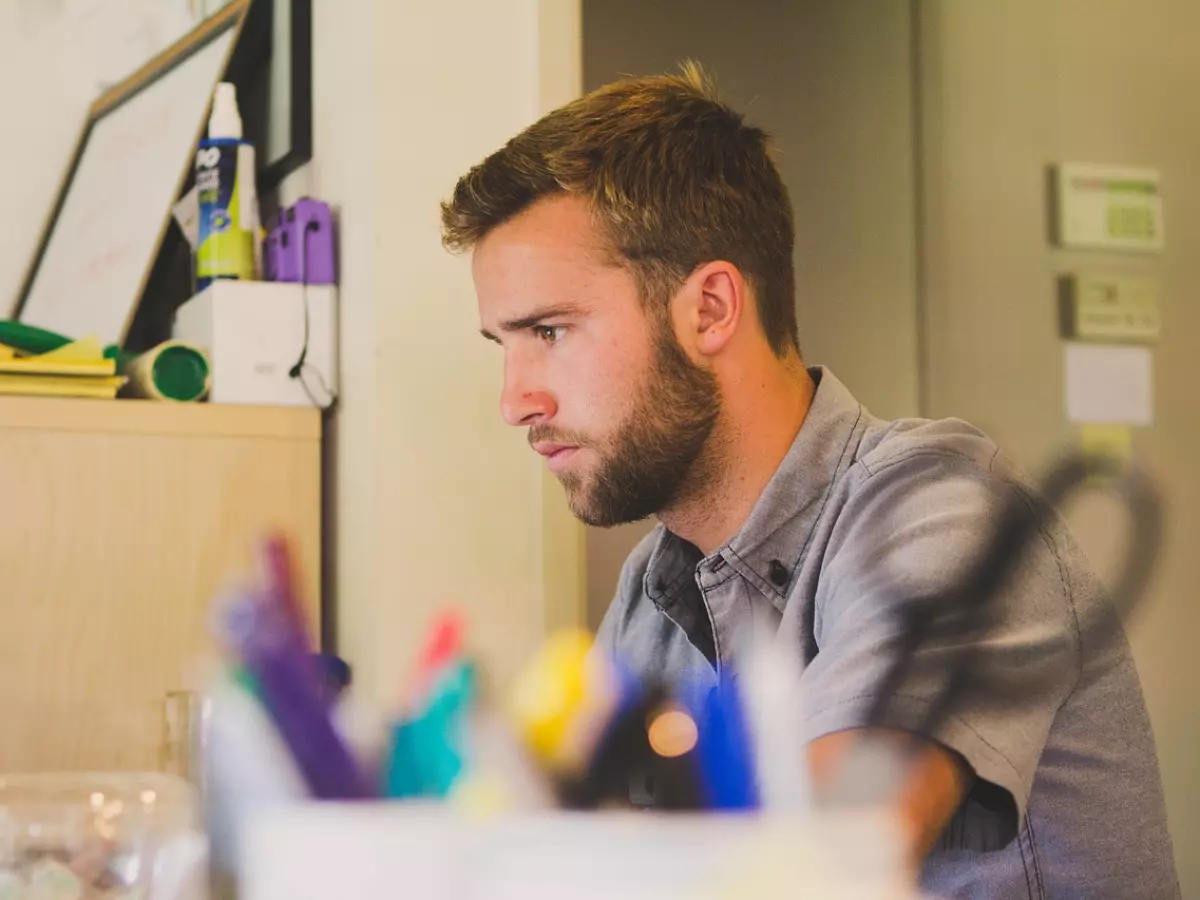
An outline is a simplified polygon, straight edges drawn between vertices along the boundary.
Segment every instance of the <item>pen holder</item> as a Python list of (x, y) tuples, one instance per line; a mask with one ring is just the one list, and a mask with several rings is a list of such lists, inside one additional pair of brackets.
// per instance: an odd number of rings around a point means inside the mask
[(241, 852), (246, 861), (239, 893), (241, 900), (293, 900), (297, 897), (568, 897), (574, 900), (735, 900), (739, 898), (806, 900), (916, 900), (894, 817), (873, 809), (854, 809), (800, 818), (735, 814), (568, 813), (562, 812), (468, 816), (449, 807), (418, 804), (304, 804), (283, 809), (266, 810), (250, 819)]

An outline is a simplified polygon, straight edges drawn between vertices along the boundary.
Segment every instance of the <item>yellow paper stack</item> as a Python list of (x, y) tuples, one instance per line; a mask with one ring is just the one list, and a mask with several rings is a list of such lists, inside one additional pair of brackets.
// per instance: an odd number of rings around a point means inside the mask
[(116, 374), (116, 360), (105, 358), (99, 341), (93, 337), (87, 337), (46, 353), (35, 355), (24, 355), (10, 347), (0, 343), (0, 394), (13, 394), (84, 397), (113, 399), (127, 379)]

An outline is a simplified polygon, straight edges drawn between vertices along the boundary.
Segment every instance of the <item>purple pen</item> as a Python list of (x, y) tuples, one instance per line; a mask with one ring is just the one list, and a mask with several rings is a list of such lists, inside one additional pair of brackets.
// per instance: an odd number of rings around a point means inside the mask
[(280, 580), (272, 579), (268, 589), (257, 595), (240, 598), (226, 612), (225, 631), (234, 649), (256, 681), (260, 698), (314, 797), (328, 800), (368, 798), (373, 795), (367, 779), (354, 756), (334, 727), (308, 648), (291, 621), (285, 599), (279, 595)]

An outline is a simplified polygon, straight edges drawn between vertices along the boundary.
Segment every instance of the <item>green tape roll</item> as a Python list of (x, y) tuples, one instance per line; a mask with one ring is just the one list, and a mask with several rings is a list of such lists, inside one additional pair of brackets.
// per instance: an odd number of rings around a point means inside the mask
[(127, 373), (130, 379), (126, 391), (132, 396), (165, 401), (194, 402), (201, 400), (207, 395), (211, 385), (211, 372), (207, 357), (198, 348), (180, 341), (167, 341), (138, 356), (129, 363)]

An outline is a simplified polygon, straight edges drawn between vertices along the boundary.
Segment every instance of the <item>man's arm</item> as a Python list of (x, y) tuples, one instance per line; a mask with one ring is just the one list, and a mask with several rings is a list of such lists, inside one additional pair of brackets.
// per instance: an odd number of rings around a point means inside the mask
[[(857, 743), (867, 739), (894, 742), (899, 750), (912, 753), (911, 766), (898, 800), (899, 811), (907, 833), (909, 857), (914, 867), (918, 867), (940, 836), (966, 795), (972, 777), (969, 768), (961, 757), (936, 743), (905, 733), (880, 729), (849, 729), (820, 737), (808, 745), (809, 761), (816, 784), (827, 783), (836, 777), (837, 770)], [(914, 752), (911, 744), (914, 740), (918, 743)]]
[(916, 856), (931, 850), (965, 797), (1007, 795), (1002, 826), (981, 849), (998, 849), (1016, 836), (1041, 752), (1058, 708), (1073, 687), (1079, 671), (1079, 645), (1070, 595), (1052, 540), (1044, 534), (1028, 548), (1000, 595), (990, 600), (986, 619), (970, 643), (978, 671), (987, 673), (958, 696), (952, 709), (933, 723), (926, 718), (951, 686), (953, 658), (962, 649), (954, 635), (931, 631), (915, 649), (902, 683), (890, 688), (881, 719), (878, 703), (898, 646), (911, 599), (939, 596), (963, 577), (967, 565), (987, 549), (996, 515), (1017, 488), (970, 461), (929, 454), (916, 454), (878, 468), (847, 503), (829, 545), (815, 603), (813, 639), (819, 649), (801, 676), (806, 705), (805, 726), (816, 770), (829, 773), (866, 729), (888, 729), (893, 736), (916, 734), (924, 746), (901, 799)]

